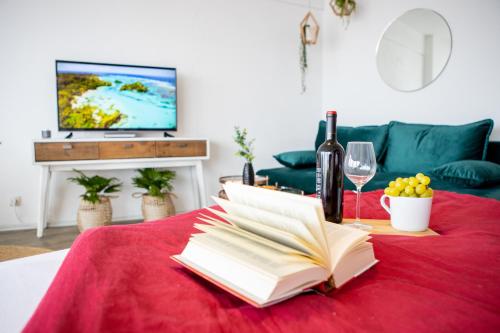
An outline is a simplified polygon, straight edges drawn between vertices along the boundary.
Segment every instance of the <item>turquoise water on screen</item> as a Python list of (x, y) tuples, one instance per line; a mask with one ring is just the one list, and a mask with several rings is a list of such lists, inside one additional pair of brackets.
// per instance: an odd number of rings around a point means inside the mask
[[(126, 116), (119, 122), (111, 126), (111, 128), (136, 129), (144, 128), (151, 129), (176, 128), (176, 96), (175, 85), (169, 82), (145, 77), (127, 75), (111, 74), (98, 74), (99, 78), (113, 84), (110, 86), (103, 86), (96, 89), (87, 91), (80, 96), (76, 97), (72, 104), (73, 107), (78, 107), (86, 105), (94, 106), (107, 113), (111, 114), (117, 110)], [(148, 88), (148, 92), (139, 92), (135, 90), (129, 90), (119, 91), (124, 84), (130, 84), (139, 82)]]

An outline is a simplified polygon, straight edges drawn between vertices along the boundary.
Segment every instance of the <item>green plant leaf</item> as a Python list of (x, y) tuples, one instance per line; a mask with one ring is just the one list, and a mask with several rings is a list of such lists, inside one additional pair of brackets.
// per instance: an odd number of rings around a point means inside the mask
[(137, 171), (139, 175), (133, 178), (132, 182), (135, 187), (145, 189), (149, 195), (159, 197), (163, 196), (164, 193), (170, 192), (174, 189), (172, 182), (175, 178), (176, 173), (174, 171), (166, 170), (162, 170), (150, 168), (138, 169)]
[(116, 177), (106, 178), (96, 175), (89, 177), (81, 171), (73, 169), (79, 176), (77, 177), (71, 177), (67, 179), (85, 188), (85, 192), (82, 196), (84, 200), (94, 203), (99, 202), (99, 197), (105, 193), (112, 193), (119, 192), (121, 185), (122, 185)]
[(245, 127), (242, 131), (239, 126), (234, 126), (235, 133), (233, 138), (235, 142), (239, 147), (239, 150), (235, 153), (237, 157), (238, 156), (242, 157), (247, 160), (250, 164), (254, 159), (253, 150), (253, 144), (256, 139), (247, 140), (248, 131)]

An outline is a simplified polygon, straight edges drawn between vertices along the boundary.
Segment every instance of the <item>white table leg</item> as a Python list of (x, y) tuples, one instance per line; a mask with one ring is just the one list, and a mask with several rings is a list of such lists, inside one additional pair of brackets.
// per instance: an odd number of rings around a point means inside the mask
[(190, 175), (190, 181), (193, 195), (195, 199), (195, 204), (193, 208), (194, 209), (202, 208), (201, 207), (201, 202), (199, 194), (198, 180), (197, 175), (196, 168), (196, 164), (194, 164), (189, 167)]
[(207, 206), (206, 192), (205, 188), (205, 184), (204, 180), (202, 162), (200, 161), (196, 161), (196, 166), (195, 164), (196, 171), (198, 188), (200, 205), (202, 208)]
[(42, 166), (41, 170), (40, 185), (40, 192), (39, 211), (39, 215), (37, 223), (37, 237), (40, 238), (43, 236), (43, 231), (47, 224), (47, 213), (49, 190), (49, 186), (51, 175), (50, 166)]

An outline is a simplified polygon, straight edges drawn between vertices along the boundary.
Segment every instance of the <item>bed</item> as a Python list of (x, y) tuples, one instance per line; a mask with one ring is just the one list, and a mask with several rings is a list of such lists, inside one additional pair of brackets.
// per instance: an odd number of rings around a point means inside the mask
[[(23, 332), (347, 332), (425, 332), (429, 331), (450, 332), (500, 332), (500, 201), (468, 195), (436, 191), (430, 225), (440, 236), (418, 238), (398, 236), (374, 235), (372, 240), (379, 264), (341, 288), (324, 296), (313, 293), (306, 293), (282, 303), (263, 309), (254, 308), (185, 270), (168, 257), (182, 250), (192, 232), (192, 225), (199, 210), (160, 221), (136, 225), (104, 227), (87, 231), (76, 240), (43, 298), (25, 327)], [(363, 195), (362, 215), (366, 218), (384, 219), (389, 217), (378, 204), (382, 191), (373, 191)], [(354, 194), (346, 191), (345, 200), (345, 217), (354, 216)]]

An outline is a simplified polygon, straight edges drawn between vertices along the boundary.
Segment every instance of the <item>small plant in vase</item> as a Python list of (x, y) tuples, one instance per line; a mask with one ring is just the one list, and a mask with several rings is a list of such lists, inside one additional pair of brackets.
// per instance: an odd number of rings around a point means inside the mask
[(174, 171), (166, 170), (161, 170), (150, 168), (138, 169), (139, 176), (132, 178), (133, 185), (138, 188), (144, 189), (148, 192), (141, 194), (142, 198), (142, 213), (145, 221), (157, 220), (175, 214), (175, 208), (171, 199), (173, 187), (172, 182), (176, 175)]
[(119, 192), (121, 185), (116, 177), (106, 178), (96, 175), (90, 177), (84, 174), (81, 170), (73, 170), (80, 175), (77, 177), (70, 177), (68, 180), (84, 187), (86, 192), (82, 195), (77, 214), (77, 223), (78, 227), (81, 232), (87, 229), (99, 226), (109, 225), (111, 223), (112, 215), (112, 211), (109, 194)]
[(249, 185), (253, 186), (255, 181), (255, 175), (252, 163), (255, 157), (253, 153), (253, 143), (255, 139), (248, 140), (247, 138), (248, 132), (246, 128), (242, 129), (236, 126), (235, 129), (234, 141), (238, 144), (239, 150), (235, 153), (237, 157), (238, 156), (243, 157), (246, 161), (243, 171), (243, 184)]

